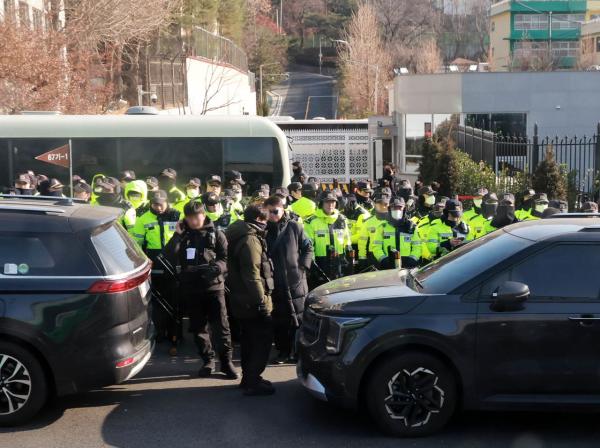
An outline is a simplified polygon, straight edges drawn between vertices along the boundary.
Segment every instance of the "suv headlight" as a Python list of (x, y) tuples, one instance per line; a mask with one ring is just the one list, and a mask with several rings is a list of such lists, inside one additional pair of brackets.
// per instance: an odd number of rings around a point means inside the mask
[(364, 327), (370, 322), (371, 318), (357, 317), (343, 317), (327, 316), (327, 326), (326, 343), (325, 345), (327, 353), (332, 354), (337, 354), (341, 351), (345, 334), (349, 331), (358, 329)]

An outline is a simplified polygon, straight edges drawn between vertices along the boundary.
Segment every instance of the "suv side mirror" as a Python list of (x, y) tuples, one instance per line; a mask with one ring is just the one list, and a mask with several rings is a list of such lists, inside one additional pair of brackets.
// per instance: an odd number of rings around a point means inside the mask
[(528, 286), (519, 282), (508, 281), (501, 284), (492, 295), (492, 303), (490, 307), (493, 311), (517, 311), (524, 308), (523, 304), (531, 294)]

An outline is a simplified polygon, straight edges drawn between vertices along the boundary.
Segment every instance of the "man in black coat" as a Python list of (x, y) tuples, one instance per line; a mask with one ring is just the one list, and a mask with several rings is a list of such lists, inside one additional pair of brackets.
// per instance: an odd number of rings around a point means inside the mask
[(293, 362), (295, 357), (294, 346), (296, 331), (300, 324), (303, 311), (305, 298), (308, 292), (307, 273), (310, 269), (313, 257), (313, 249), (311, 240), (305, 234), (302, 225), (290, 218), (285, 209), (285, 205), (280, 197), (276, 195), (267, 199), (264, 204), (269, 213), (266, 238), (269, 255), (273, 262), (274, 267), (274, 290), (272, 295), (273, 307), (274, 340), (279, 353), (276, 363)]

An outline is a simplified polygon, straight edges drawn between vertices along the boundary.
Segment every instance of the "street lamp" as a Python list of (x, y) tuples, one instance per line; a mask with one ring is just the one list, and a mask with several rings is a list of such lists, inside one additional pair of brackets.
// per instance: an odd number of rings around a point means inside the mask
[(263, 103), (264, 99), (263, 94), (263, 67), (271, 66), (275, 65), (279, 65), (278, 61), (273, 63), (263, 64), (262, 63), (259, 67), (259, 82), (260, 102), (261, 108), (263, 107)]

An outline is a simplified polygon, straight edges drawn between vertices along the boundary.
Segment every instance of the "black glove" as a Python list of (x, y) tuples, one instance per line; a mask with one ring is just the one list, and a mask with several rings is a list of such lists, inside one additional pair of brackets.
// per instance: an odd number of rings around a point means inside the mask
[(390, 266), (389, 267), (390, 262), (389, 257), (386, 256), (379, 261), (379, 265), (380, 269), (384, 270), (389, 268)]
[(206, 280), (211, 280), (219, 276), (221, 273), (219, 266), (214, 263), (211, 262), (206, 268), (201, 271), (202, 278)]
[(402, 257), (401, 259), (402, 263), (402, 267), (405, 268), (410, 269), (418, 266), (418, 262), (415, 258), (411, 257)]

